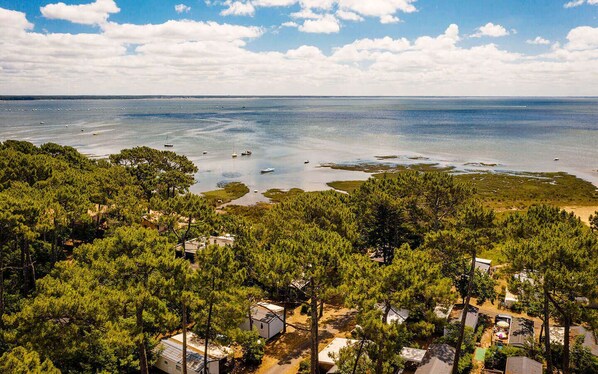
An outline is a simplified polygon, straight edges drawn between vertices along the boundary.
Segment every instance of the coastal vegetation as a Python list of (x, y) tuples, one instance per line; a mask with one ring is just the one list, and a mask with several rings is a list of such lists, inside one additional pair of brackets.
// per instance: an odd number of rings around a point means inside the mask
[[(189, 192), (197, 167), (182, 155), (142, 147), (124, 150), (106, 160), (91, 160), (72, 148), (49, 143), (38, 147), (22, 141), (4, 141), (0, 148), (0, 371), (147, 373), (158, 358), (160, 339), (182, 332), (182, 372), (186, 372), (187, 335), (200, 336), (203, 346), (230, 347), (243, 371), (253, 371), (271, 347), (254, 332), (240, 328), (257, 301), (266, 300), (284, 305), (284, 331), (293, 328), (298, 343), (288, 355), (294, 360), (308, 359), (301, 369), (314, 374), (319, 372), (318, 352), (333, 333), (325, 329), (329, 309), (349, 309), (354, 343), (333, 358), (341, 373), (392, 373), (405, 366), (402, 348), (428, 346), (432, 341), (456, 347), (455, 373), (468, 373), (473, 368), (472, 353), (487, 324), (474, 329), (466, 325), (466, 312), (453, 324), (435, 314), (435, 309), (459, 302), (462, 309), (496, 302), (500, 282), (519, 296), (518, 309), (543, 321), (543, 343), (516, 351), (566, 373), (581, 374), (598, 367), (598, 360), (582, 345), (569, 339), (575, 326), (596, 329), (598, 314), (591, 303), (598, 298), (598, 241), (594, 214), (591, 229), (570, 213), (552, 205), (595, 202), (595, 189), (565, 174), (529, 174), (522, 176), (491, 174), (456, 174), (428, 166), (389, 171), (354, 185), (350, 193), (269, 190), (269, 197), (278, 203), (248, 207), (228, 206), (218, 215), (213, 207), (250, 192), (247, 186), (233, 182), (217, 192), (196, 195)], [(191, 261), (184, 255), (190, 239), (233, 238), (231, 246), (207, 242), (195, 252)], [(480, 255), (500, 257), (504, 263), (493, 276), (476, 268)], [(563, 326), (565, 339), (561, 345), (549, 340), (554, 324)], [(489, 351), (488, 365), (502, 365), (507, 353)], [(305, 312), (304, 324), (286, 320), (290, 308)], [(503, 216), (496, 209), (527, 209)], [(400, 323), (394, 316), (398, 309), (409, 313)], [(207, 368), (207, 355), (202, 355), (202, 367)]]
[[(516, 172), (480, 171), (458, 172), (451, 168), (440, 168), (435, 164), (419, 164), (408, 166), (400, 166), (373, 164), (359, 164), (347, 166), (331, 166), (347, 170), (370, 172), (374, 178), (389, 179), (398, 178), (400, 174), (410, 170), (422, 172), (431, 172), (435, 171), (452, 173), (457, 180), (467, 183), (475, 189), (476, 197), (482, 201), (487, 206), (499, 211), (510, 210), (523, 210), (535, 204), (550, 204), (563, 207), (568, 206), (598, 206), (598, 191), (593, 184), (577, 177), (563, 172)], [(365, 181), (333, 181), (327, 185), (337, 190), (352, 193), (362, 185)]]

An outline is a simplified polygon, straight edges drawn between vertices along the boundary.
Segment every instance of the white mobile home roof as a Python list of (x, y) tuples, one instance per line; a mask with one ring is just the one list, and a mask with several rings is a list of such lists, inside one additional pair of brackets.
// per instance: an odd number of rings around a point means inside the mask
[(326, 346), (323, 350), (319, 352), (318, 357), (318, 362), (323, 365), (334, 365), (334, 360), (330, 356), (330, 354), (338, 355), (341, 349), (343, 348), (359, 342), (358, 340), (349, 339), (341, 338), (334, 338), (334, 340)]
[(426, 350), (418, 349), (415, 348), (403, 347), (400, 355), (405, 361), (417, 363), (418, 364), (422, 362), (424, 357), (426, 353)]
[[(227, 357), (233, 352), (229, 347), (218, 346), (214, 344), (208, 344), (208, 358), (221, 359)], [(187, 334), (187, 346), (198, 353), (204, 354), (204, 341), (193, 333), (189, 332)], [(183, 334), (181, 333), (168, 339), (182, 345), (183, 339)]]

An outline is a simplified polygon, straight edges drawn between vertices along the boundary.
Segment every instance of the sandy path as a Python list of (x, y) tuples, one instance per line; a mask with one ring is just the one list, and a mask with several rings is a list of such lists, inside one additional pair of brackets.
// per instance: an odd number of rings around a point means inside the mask
[(575, 213), (585, 224), (589, 225), (589, 216), (595, 214), (596, 211), (598, 211), (598, 206), (567, 206), (562, 208), (566, 210), (566, 211)]

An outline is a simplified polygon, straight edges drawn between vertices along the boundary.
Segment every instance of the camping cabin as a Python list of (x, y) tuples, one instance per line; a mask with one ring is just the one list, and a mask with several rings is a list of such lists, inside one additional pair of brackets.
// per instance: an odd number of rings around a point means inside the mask
[(226, 246), (231, 246), (231, 248), (234, 244), (235, 239), (232, 235), (228, 234), (223, 235), (225, 236), (210, 236), (208, 240), (208, 244), (210, 245), (214, 245), (215, 244), (221, 246), (221, 247)]
[[(388, 324), (395, 323), (399, 324), (403, 324), (407, 319), (409, 317), (410, 311), (406, 309), (401, 309), (391, 306), (388, 312), (386, 319)], [(385, 309), (383, 304), (378, 304), (377, 307), (379, 309), (384, 313)]]
[[(196, 261), (195, 260), (195, 256), (198, 250), (205, 248), (205, 239), (201, 238), (197, 238), (186, 241), (184, 244), (184, 258), (192, 262)], [(183, 253), (183, 245), (179, 243), (176, 247), (177, 253)]]
[(505, 374), (542, 374), (543, 371), (543, 367), (541, 363), (526, 357), (520, 356), (515, 357), (508, 357), (506, 361), (506, 367)]
[[(469, 305), (468, 311), (466, 316), (465, 325), (475, 330), (477, 326), (479, 317), (479, 308)], [(458, 324), (461, 320), (464, 308), (462, 307), (455, 308), (451, 311), (449, 319), (449, 323), (454, 323)], [(445, 335), (447, 332), (446, 327), (445, 329)]]
[(451, 373), (455, 358), (456, 350), (447, 344), (432, 344), (424, 355), (421, 366), (416, 369), (415, 374), (451, 374)]
[(334, 338), (324, 349), (319, 352), (318, 357), (318, 361), (321, 368), (328, 372), (334, 372), (334, 368), (335, 364), (334, 360), (332, 356), (338, 357), (341, 349), (358, 343), (360, 341), (351, 339), (339, 338)]
[(508, 344), (512, 346), (521, 348), (525, 346), (526, 342), (534, 338), (534, 322), (531, 320), (523, 318), (513, 318), (509, 334)]
[[(182, 333), (171, 338), (163, 339), (155, 349), (158, 354), (157, 360), (154, 366), (158, 369), (169, 374), (177, 374), (182, 372)], [(204, 357), (205, 348), (204, 350), (203, 340), (200, 339), (194, 334), (190, 332), (187, 335), (187, 371), (190, 373), (203, 373)], [(225, 347), (219, 347), (210, 343), (207, 354), (208, 360), (207, 367), (209, 374), (218, 374), (228, 372), (230, 362), (228, 359), (232, 354), (232, 349)]]
[(261, 337), (268, 340), (282, 332), (284, 328), (285, 319), (284, 308), (277, 305), (260, 302), (255, 305), (251, 308), (251, 322), (248, 317), (245, 322), (241, 325), (241, 329), (249, 331), (251, 327), (258, 332)]
[(490, 273), (491, 265), (492, 261), (488, 259), (478, 258), (476, 256), (475, 263), (475, 268), (478, 270), (483, 273)]

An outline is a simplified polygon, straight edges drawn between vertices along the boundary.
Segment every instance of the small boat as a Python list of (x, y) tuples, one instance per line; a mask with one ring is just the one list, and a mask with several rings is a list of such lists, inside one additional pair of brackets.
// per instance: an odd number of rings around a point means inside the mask
[(165, 146), (163, 147), (170, 148), (174, 147), (174, 145), (169, 143), (168, 143), (163, 145)]
[(254, 190), (254, 193), (258, 193), (258, 190)]
[(305, 160), (304, 163), (305, 164), (309, 164), (310, 161), (309, 160)]
[(275, 171), (275, 169), (273, 168), (265, 168), (267, 169), (262, 169), (261, 172), (263, 174), (267, 173), (271, 173)]
[(247, 156), (252, 155), (252, 151), (251, 150), (247, 150), (241, 153), (242, 156)]
[(558, 161), (561, 159), (558, 158), (554, 158), (554, 161)]
[(99, 134), (98, 133), (94, 133), (91, 135), (95, 136)]
[(208, 153), (207, 151), (203, 151), (203, 153), (204, 155)]
[(232, 153), (232, 158), (234, 158), (238, 157), (237, 153), (235, 152)]
[(42, 125), (46, 123), (42, 121), (42, 122), (39, 123), (42, 124)]

